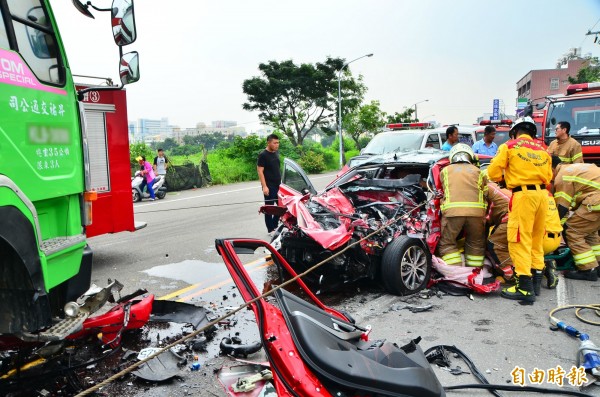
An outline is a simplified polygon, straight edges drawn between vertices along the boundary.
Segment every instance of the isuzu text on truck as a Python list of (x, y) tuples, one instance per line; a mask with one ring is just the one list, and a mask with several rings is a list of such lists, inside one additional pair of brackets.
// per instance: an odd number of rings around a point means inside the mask
[(565, 121), (569, 122), (571, 126), (570, 135), (581, 144), (584, 160), (586, 162), (592, 162), (600, 164), (600, 82), (575, 84), (567, 86), (567, 95), (554, 96), (548, 97), (545, 119), (543, 124), (544, 130), (544, 141), (547, 146), (556, 138), (555, 133), (555, 129), (558, 122)]
[(114, 0), (111, 9), (102, 9), (74, 0), (73, 4), (84, 14), (93, 17), (88, 8), (111, 13), (112, 30), (120, 52), (119, 73), (122, 85), (118, 87), (90, 87), (77, 91), (49, 0), (0, 0), (0, 97), (0, 349), (6, 346), (7, 340), (55, 340), (63, 338), (79, 326), (89, 314), (80, 312), (76, 301), (91, 285), (92, 253), (86, 242), (86, 226), (90, 225), (92, 202), (98, 195), (92, 185), (83, 99), (86, 93), (116, 90), (139, 79), (138, 56), (136, 52), (123, 54), (122, 46), (131, 44), (136, 37), (132, 0)]

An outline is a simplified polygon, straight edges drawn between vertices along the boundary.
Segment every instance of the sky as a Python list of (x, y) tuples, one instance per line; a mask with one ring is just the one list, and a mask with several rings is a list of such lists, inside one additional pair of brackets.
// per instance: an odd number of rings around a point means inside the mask
[[(157, 119), (167, 117), (170, 124), (185, 128), (195, 127), (198, 122), (209, 123), (214, 120), (233, 120), (250, 132), (259, 128), (258, 114), (241, 109), (246, 98), (242, 90), (242, 81), (259, 75), (258, 65), (272, 60), (281, 61), (292, 59), (296, 64), (323, 62), (327, 56), (344, 58), (348, 61), (370, 53), (375, 55), (352, 62), (349, 68), (355, 76), (361, 74), (368, 89), (364, 101), (378, 100), (383, 111), (394, 114), (416, 104), (420, 120), (435, 120), (443, 124), (452, 123), (472, 124), (484, 113), (491, 113), (494, 98), (501, 99), (507, 114), (515, 114), (516, 82), (532, 69), (550, 69), (555, 67), (557, 59), (573, 47), (582, 47), (582, 53), (600, 57), (600, 47), (587, 32), (600, 30), (600, 0), (502, 0), (301, 0), (212, 0), (135, 0), (135, 14), (138, 38), (133, 44), (123, 47), (124, 52), (139, 51), (141, 79), (127, 87), (129, 120), (142, 118)], [(85, 18), (68, 0), (51, 0), (73, 74), (118, 78), (118, 48), (113, 41), (109, 13), (92, 11), (97, 19)], [(109, 8), (111, 0), (91, 0), (95, 6)]]

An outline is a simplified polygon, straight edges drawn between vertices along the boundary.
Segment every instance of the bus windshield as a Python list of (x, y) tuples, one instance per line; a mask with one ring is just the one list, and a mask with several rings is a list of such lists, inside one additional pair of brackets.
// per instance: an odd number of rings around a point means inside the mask
[(600, 98), (582, 98), (555, 102), (549, 104), (548, 115), (548, 122), (546, 131), (548, 137), (555, 137), (555, 128), (557, 124), (562, 121), (568, 121), (571, 124), (570, 135), (575, 138), (583, 138), (589, 136), (600, 136)]

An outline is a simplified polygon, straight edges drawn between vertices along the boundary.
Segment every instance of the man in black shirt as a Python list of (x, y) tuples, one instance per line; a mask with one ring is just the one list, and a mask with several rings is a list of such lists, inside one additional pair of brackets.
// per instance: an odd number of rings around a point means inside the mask
[[(281, 181), (280, 164), (279, 154), (278, 150), (279, 146), (279, 140), (278, 136), (274, 134), (270, 134), (267, 138), (267, 144), (266, 149), (259, 154), (257, 162), (257, 170), (263, 193), (266, 205), (277, 205), (277, 195)], [(265, 214), (265, 223), (267, 227), (269, 235), (272, 235), (278, 224), (279, 217), (273, 215)]]

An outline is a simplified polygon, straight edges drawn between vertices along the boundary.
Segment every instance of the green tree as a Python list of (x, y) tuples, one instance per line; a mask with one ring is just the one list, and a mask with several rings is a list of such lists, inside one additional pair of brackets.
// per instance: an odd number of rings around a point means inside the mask
[(130, 160), (132, 164), (137, 164), (136, 157), (141, 156), (145, 156), (146, 160), (152, 162), (154, 157), (154, 153), (152, 149), (143, 142), (130, 144)]
[(365, 141), (360, 139), (364, 134), (375, 135), (384, 127), (386, 114), (381, 110), (379, 101), (374, 100), (367, 104), (360, 106), (357, 112), (345, 116), (343, 125), (346, 132), (353, 139), (356, 144), (357, 149), (361, 150), (363, 142)]
[(387, 122), (388, 124), (397, 123), (405, 123), (412, 122), (413, 120), (412, 116), (414, 112), (414, 110), (411, 106), (411, 108), (407, 108), (401, 113), (396, 112), (392, 115), (388, 115), (387, 118)]
[[(338, 84), (338, 72), (345, 63), (345, 59), (328, 57), (324, 63), (296, 65), (291, 59), (282, 62), (272, 61), (258, 65), (262, 76), (247, 79), (243, 83), (242, 88), (247, 97), (247, 102), (242, 105), (244, 109), (250, 111), (258, 111), (261, 121), (282, 131), (290, 140), (293, 145), (301, 145), (305, 137), (316, 127), (320, 127), (329, 134), (334, 132), (328, 126), (336, 119)], [(351, 72), (346, 68), (341, 81), (342, 95), (342, 109), (347, 113), (357, 108), (361, 102), (366, 89), (360, 77), (356, 79), (352, 77)]]
[(568, 79), (570, 84), (576, 84), (583, 83), (600, 81), (600, 68), (599, 61), (598, 57), (590, 57), (586, 63), (580, 68), (575, 78), (569, 75)]
[(172, 138), (166, 138), (164, 142), (162, 142), (162, 145), (158, 145), (157, 149), (158, 148), (161, 148), (166, 151), (170, 150), (178, 146), (179, 146), (176, 140)]

